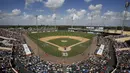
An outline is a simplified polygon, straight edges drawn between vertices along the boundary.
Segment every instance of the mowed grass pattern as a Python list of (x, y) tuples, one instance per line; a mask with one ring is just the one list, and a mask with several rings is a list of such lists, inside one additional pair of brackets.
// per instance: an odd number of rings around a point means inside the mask
[[(64, 38), (59, 38), (57, 39), (49, 40), (49, 42), (56, 44), (62, 47), (66, 47), (77, 43), (81, 41), (79, 41), (74, 39)], [(67, 42), (62, 42), (62, 40), (65, 40)]]
[(51, 32), (37, 33), (28, 33), (28, 36), (36, 43), (37, 43), (38, 46), (47, 53), (53, 55), (53, 56), (62, 57), (62, 52), (58, 50), (58, 48), (54, 46), (41, 41), (39, 39), (44, 37), (53, 36), (77, 36), (86, 38), (90, 39), (88, 42), (82, 43), (71, 48), (73, 49), (67, 53), (69, 54), (68, 58), (69, 57), (75, 56), (84, 52), (91, 43), (91, 39), (95, 36), (94, 34), (90, 34), (81, 32), (70, 32), (64, 31), (60, 31), (58, 32)]

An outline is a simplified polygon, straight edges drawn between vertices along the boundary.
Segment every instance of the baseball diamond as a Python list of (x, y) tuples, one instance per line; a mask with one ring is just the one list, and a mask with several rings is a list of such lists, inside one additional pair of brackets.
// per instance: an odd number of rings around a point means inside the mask
[[(86, 44), (91, 44), (91, 41), (94, 36), (95, 35), (81, 32), (72, 32), (60, 31), (58, 32), (52, 32), (36, 33), (30, 33), (28, 34), (31, 39), (37, 44), (38, 44), (39, 48), (46, 52), (47, 53), (53, 55), (53, 56), (62, 57), (62, 52), (67, 51), (68, 53), (68, 57), (76, 56), (77, 55), (83, 53), (87, 48), (88, 50), (89, 45)], [(65, 42), (60, 42), (64, 40), (65, 40), (67, 41)], [(44, 46), (43, 45), (47, 44), (48, 45)], [(79, 48), (80, 50), (80, 51), (78, 50)]]

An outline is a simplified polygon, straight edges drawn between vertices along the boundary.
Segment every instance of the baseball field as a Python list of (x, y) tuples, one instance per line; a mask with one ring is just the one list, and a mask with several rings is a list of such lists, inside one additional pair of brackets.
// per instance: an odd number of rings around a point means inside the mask
[(67, 52), (68, 54), (67, 58), (68, 57), (72, 57), (75, 56), (79, 54), (82, 54), (87, 48), (88, 50), (88, 48), (91, 43), (91, 41), (95, 35), (94, 34), (90, 34), (81, 32), (71, 32), (63, 31), (60, 31), (56, 32), (51, 32), (35, 33), (28, 33), (28, 35), (39, 47), (41, 49), (46, 53), (57, 57), (63, 57), (63, 52)]

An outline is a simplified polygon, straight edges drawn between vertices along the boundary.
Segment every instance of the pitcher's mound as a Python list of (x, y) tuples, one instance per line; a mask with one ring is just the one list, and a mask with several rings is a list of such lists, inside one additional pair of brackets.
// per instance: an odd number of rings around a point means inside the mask
[(61, 40), (61, 42), (65, 43), (69, 41), (66, 40)]

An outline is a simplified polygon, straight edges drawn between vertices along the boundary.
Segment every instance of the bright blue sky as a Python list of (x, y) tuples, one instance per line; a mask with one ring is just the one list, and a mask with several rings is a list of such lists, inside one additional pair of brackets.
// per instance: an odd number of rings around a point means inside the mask
[[(102, 4), (103, 5), (102, 12), (107, 12), (105, 11), (109, 10), (117, 12), (120, 12), (124, 10), (124, 5), (126, 0), (94, 0), (88, 3), (87, 3), (83, 0), (65, 0), (64, 4), (63, 5), (63, 6), (56, 10), (58, 11), (55, 12), (59, 13), (64, 14), (66, 10), (71, 8), (80, 9), (84, 9), (88, 10), (88, 6), (92, 4), (94, 5), (98, 4)], [(10, 12), (14, 9), (19, 9), (23, 12), (25, 12), (38, 14), (40, 13), (35, 11), (38, 9), (40, 9), (44, 10), (44, 14), (52, 13), (52, 11), (46, 7), (45, 7), (43, 3), (38, 2), (31, 4), (32, 5), (28, 7), (32, 9), (31, 11), (26, 9), (25, 8), (25, 0), (0, 0), (0, 10), (4, 11), (5, 12)], [(129, 1), (130, 1), (130, 0), (127, 0)]]
[[(90, 25), (90, 20), (93, 19), (93, 25), (104, 25), (103, 22), (105, 22), (107, 26), (114, 25), (122, 25), (123, 15), (123, 13), (125, 9), (125, 5), (126, 1), (129, 1), (130, 3), (130, 0), (0, 0), (0, 25), (13, 24), (17, 24), (26, 25), (30, 24), (35, 25), (34, 19), (34, 15), (38, 15), (39, 23), (42, 24), (52, 24), (56, 16), (57, 22), (57, 24), (66, 25), (72, 25), (71, 18), (74, 20), (75, 20), (75, 24), (86, 25)], [(127, 24), (130, 23), (130, 9), (128, 9), (128, 13)], [(57, 7), (56, 12), (54, 12), (51, 8), (55, 9)], [(91, 17), (93, 14), (93, 18)], [(57, 13), (55, 14), (53, 13)], [(86, 2), (87, 1), (89, 2)]]

